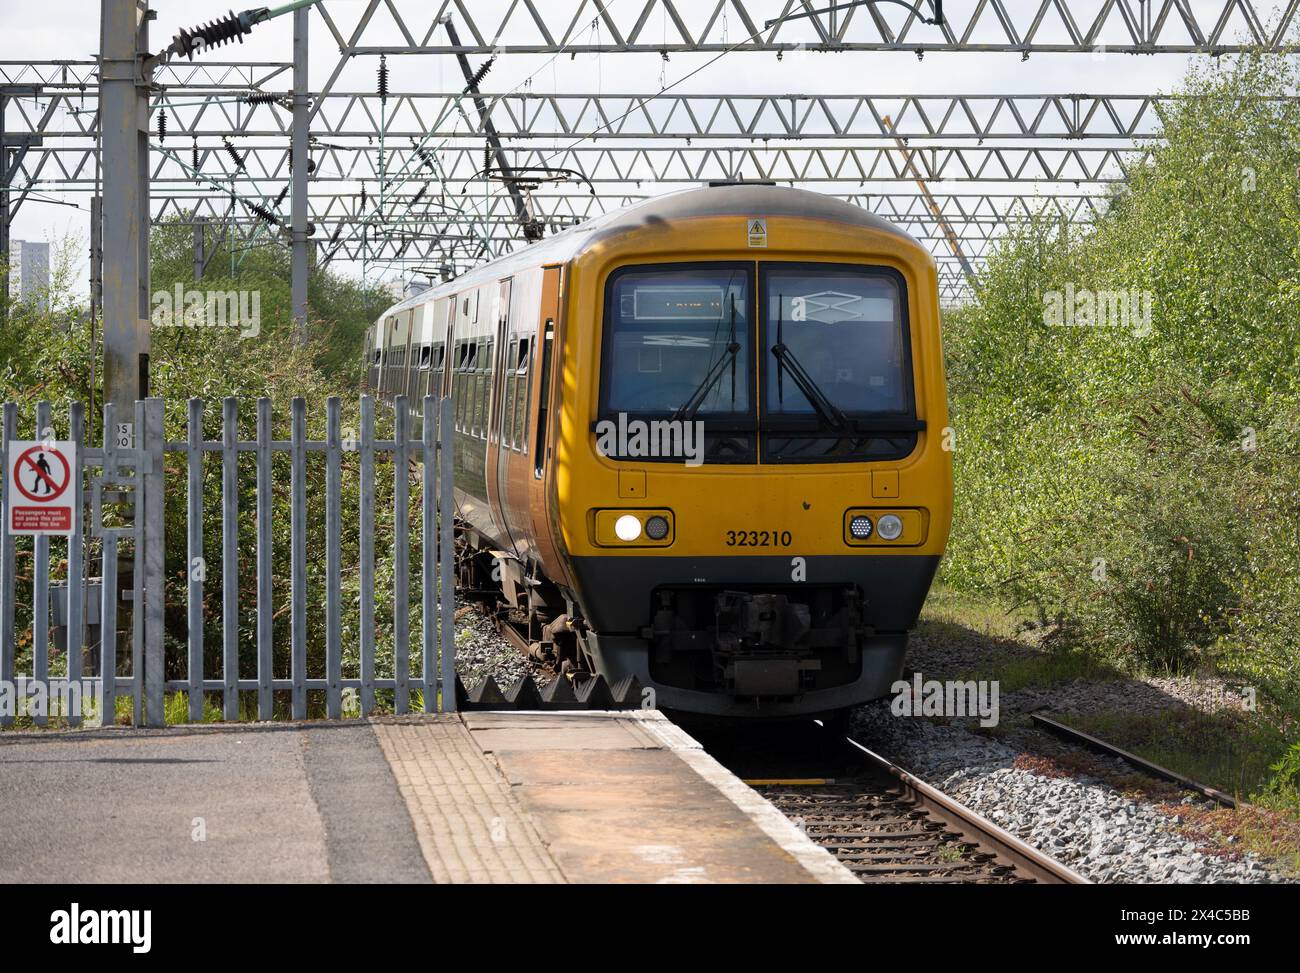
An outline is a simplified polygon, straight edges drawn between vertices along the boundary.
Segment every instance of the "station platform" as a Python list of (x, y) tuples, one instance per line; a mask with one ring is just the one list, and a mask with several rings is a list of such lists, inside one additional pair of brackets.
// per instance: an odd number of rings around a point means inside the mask
[(0, 882), (68, 882), (803, 883), (857, 883), (851, 873), (657, 711), (620, 712), (484, 712), (329, 722), (0, 733)]

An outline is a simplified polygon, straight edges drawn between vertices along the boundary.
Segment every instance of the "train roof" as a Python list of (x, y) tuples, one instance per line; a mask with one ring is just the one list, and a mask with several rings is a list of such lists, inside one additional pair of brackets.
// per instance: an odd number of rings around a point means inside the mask
[(386, 311), (385, 316), (508, 276), (519, 269), (566, 262), (596, 243), (651, 224), (682, 219), (721, 216), (771, 217), (790, 216), (854, 225), (898, 236), (920, 246), (910, 235), (880, 217), (856, 205), (815, 192), (760, 183), (737, 182), (688, 189), (653, 197), (593, 218), (543, 240), (482, 265), (454, 279), (406, 299)]

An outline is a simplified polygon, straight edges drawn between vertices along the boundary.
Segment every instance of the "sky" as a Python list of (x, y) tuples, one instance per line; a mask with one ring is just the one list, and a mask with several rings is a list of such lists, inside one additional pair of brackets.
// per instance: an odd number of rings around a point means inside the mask
[[(675, 93), (730, 93), (959, 94), (1024, 93), (1148, 94), (1173, 91), (1193, 60), (1182, 55), (1036, 54), (1026, 61), (1014, 53), (930, 53), (921, 62), (911, 53), (843, 53), (791, 52), (778, 62), (773, 54), (732, 52), (694, 74), (710, 57), (675, 53), (666, 64), (656, 55), (508, 55), (498, 61), (483, 88), (493, 92), (509, 91), (527, 83), (534, 92), (650, 93), (677, 82)], [(99, 0), (0, 0), (0, 60), (12, 65), (35, 60), (94, 58), (99, 46)], [(13, 225), (14, 239), (51, 240), (88, 237), (88, 206), (84, 196), (63, 196), (83, 209), (28, 200)], [(390, 58), (392, 90), (459, 91), (461, 72), (451, 55)], [(287, 60), (291, 58), (291, 17), (257, 26), (243, 46), (225, 46), (214, 53), (214, 59)], [(179, 27), (191, 27), (224, 14), (230, 6), (201, 0), (157, 0), (153, 47), (162, 48)], [(338, 61), (337, 46), (318, 14), (312, 14), (311, 85), (321, 88)], [(358, 57), (347, 66), (336, 87), (344, 90), (373, 91), (375, 58)], [(534, 0), (558, 34), (587, 0)], [(326, 0), (325, 7), (345, 35), (367, 8), (367, 0)], [(405, 16), (426, 30), (439, 4), (424, 0), (394, 0)], [(401, 43), (400, 35), (382, 8), (365, 37), (368, 44)], [(472, 8), (482, 29), (496, 27), (508, 0), (474, 0)], [(735, 43), (745, 34), (734, 14), (724, 26), (720, 18), (711, 36)], [(621, 22), (637, 15), (647, 0), (606, 0)], [(1071, 0), (1077, 22), (1088, 24), (1104, 0)], [(976, 0), (946, 0), (945, 9), (951, 19), (963, 24)], [(1204, 21), (1213, 20), (1224, 0), (1190, 0)], [(783, 5), (777, 0), (751, 0), (750, 7), (757, 15), (775, 16)], [(713, 5), (702, 0), (679, 0), (679, 8), (703, 18)], [(646, 21), (651, 35), (656, 24), (668, 39), (673, 30), (660, 9)], [(1006, 0), (1012, 9), (1037, 9), (1037, 0)], [(1042, 40), (1065, 40), (1064, 33), (1048, 32)], [(582, 16), (588, 21), (594, 13), (588, 4)], [(927, 36), (916, 30), (913, 41)]]

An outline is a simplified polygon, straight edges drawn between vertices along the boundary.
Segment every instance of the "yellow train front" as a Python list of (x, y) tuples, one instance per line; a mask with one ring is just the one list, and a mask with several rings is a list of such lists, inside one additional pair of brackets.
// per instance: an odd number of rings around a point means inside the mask
[[(465, 539), (487, 575), (502, 584), (505, 607), (566, 670), (638, 677), (660, 708), (725, 716), (772, 717), (829, 713), (888, 693), (947, 540), (952, 504), (951, 460), (934, 262), (917, 241), (860, 208), (809, 192), (752, 184), (728, 184), (664, 196), (612, 213), (472, 272), (388, 313), (371, 337), (372, 383), (384, 389), (389, 335), (402, 335), (404, 375), (388, 376), (388, 394), (450, 393), (456, 401), (457, 500)], [(423, 387), (417, 363), (430, 361)]]

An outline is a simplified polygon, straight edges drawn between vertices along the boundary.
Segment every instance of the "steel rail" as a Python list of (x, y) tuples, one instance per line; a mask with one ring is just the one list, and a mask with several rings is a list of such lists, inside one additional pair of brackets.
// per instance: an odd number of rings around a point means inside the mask
[(1121, 759), (1138, 769), (1152, 776), (1172, 782), (1184, 789), (1198, 793), (1222, 806), (1232, 808), (1239, 807), (1237, 799), (1217, 789), (1207, 786), (1082, 731), (1040, 714), (1031, 714), (1035, 723), (1061, 738), (1095, 752)]
[(1049, 857), (977, 813), (961, 804), (850, 737), (845, 740), (874, 765), (895, 779), (908, 797), (920, 807), (947, 824), (973, 844), (1044, 884), (1092, 884), (1089, 880), (1065, 865)]

